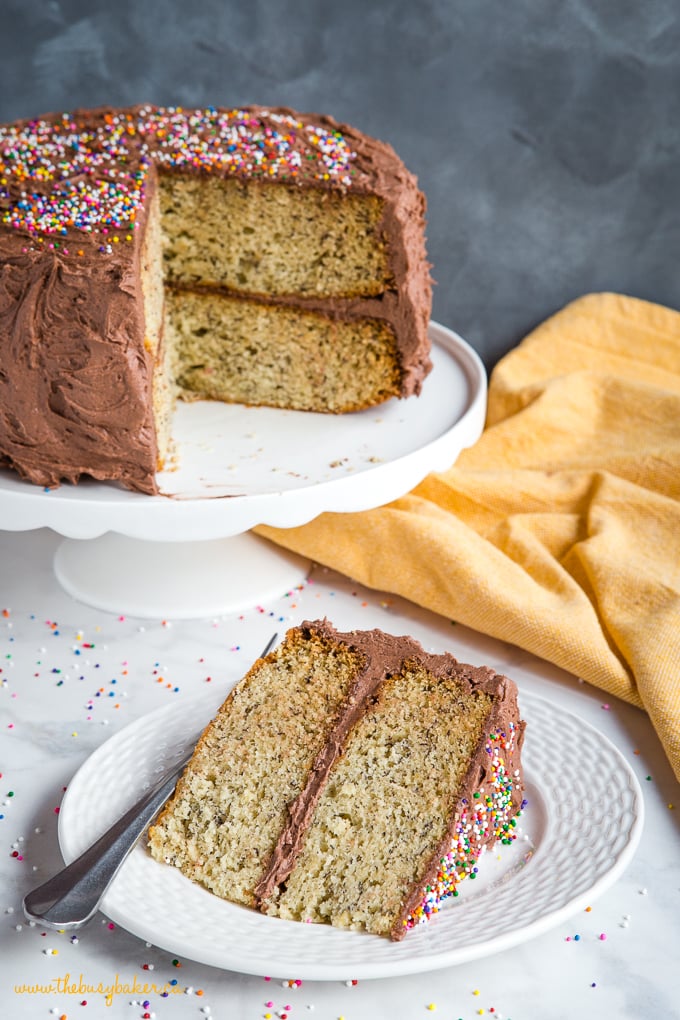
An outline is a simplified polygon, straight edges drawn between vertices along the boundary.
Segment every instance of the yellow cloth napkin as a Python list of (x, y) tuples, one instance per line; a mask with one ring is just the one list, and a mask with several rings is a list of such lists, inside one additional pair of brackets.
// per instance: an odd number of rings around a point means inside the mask
[(259, 532), (370, 587), (395, 593), (477, 630), (523, 647), (613, 694), (647, 710), (680, 780), (680, 313), (629, 297), (609, 293), (584, 296), (542, 324), (498, 364), (490, 380), (487, 422), (483, 436), (447, 471), (429, 476), (409, 494), (373, 511), (346, 514), (326, 513), (304, 526), (283, 531), (262, 526)]

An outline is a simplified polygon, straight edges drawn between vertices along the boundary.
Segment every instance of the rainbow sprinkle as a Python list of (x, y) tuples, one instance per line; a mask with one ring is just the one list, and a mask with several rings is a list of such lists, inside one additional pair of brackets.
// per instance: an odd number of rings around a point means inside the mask
[[(73, 231), (101, 234), (100, 252), (110, 254), (114, 245), (132, 238), (151, 166), (269, 179), (331, 182), (350, 187), (356, 154), (340, 131), (305, 123), (288, 114), (260, 111), (204, 109), (185, 112), (181, 107), (156, 108), (148, 106), (132, 111), (111, 112), (92, 117), (89, 123), (80, 123), (68, 112), (53, 120), (37, 119), (21, 125), (0, 126), (0, 223), (27, 232), (41, 243), (43, 234), (64, 239)], [(63, 243), (51, 243), (65, 253)]]
[(516, 820), (527, 803), (523, 799), (520, 809), (515, 808), (513, 802), (513, 789), (520, 789), (520, 774), (518, 769), (510, 773), (506, 759), (510, 759), (515, 746), (516, 726), (511, 722), (507, 732), (493, 732), (487, 739), (485, 749), (489, 759), (489, 783), (475, 791), (471, 803), (464, 799), (456, 824), (455, 833), (449, 853), (441, 859), (438, 873), (433, 883), (424, 888), (422, 901), (403, 923), (407, 930), (427, 921), (438, 912), (443, 901), (458, 894), (458, 884), (465, 878), (475, 879), (478, 872), (477, 863), (485, 847), (496, 842), (509, 845), (516, 839)]

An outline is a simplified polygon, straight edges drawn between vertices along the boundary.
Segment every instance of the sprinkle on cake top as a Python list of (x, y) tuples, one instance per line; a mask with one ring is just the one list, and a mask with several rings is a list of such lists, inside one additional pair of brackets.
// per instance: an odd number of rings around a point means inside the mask
[(0, 223), (32, 235), (38, 241), (43, 234), (65, 239), (54, 245), (62, 248), (72, 231), (103, 234), (105, 242), (99, 250), (110, 253), (112, 243), (130, 241), (151, 166), (273, 180), (301, 181), (350, 187), (356, 155), (344, 134), (333, 126), (307, 122), (287, 112), (203, 109), (186, 111), (180, 107), (159, 108), (146, 106), (132, 110), (100, 111), (93, 117), (70, 113), (0, 127)]

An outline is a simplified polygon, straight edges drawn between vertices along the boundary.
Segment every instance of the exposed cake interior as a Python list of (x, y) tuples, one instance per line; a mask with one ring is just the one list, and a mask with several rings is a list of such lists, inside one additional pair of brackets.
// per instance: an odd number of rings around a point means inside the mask
[(400, 377), (393, 333), (387, 324), (375, 319), (336, 320), (314, 311), (215, 294), (171, 288), (167, 295), (167, 332), (175, 353), (178, 383), (185, 398), (192, 395), (225, 401), (322, 412), (350, 412), (384, 400), (399, 393)]
[(172, 416), (178, 392), (177, 377), (177, 351), (166, 323), (166, 311), (163, 258), (163, 245), (158, 192), (154, 188), (149, 197), (146, 226), (141, 254), (140, 278), (144, 310), (145, 329), (144, 346), (153, 356), (152, 402), (158, 452), (159, 468), (165, 464), (172, 447)]
[[(376, 196), (283, 186), (278, 184), (161, 172), (148, 211), (142, 278), (149, 346), (163, 355), (155, 362), (154, 399), (160, 462), (164, 464), (171, 448), (170, 422), (176, 396), (340, 414), (379, 404), (401, 392), (402, 378), (395, 335), (388, 321), (363, 314), (345, 315), (348, 300), (379, 295), (394, 284), (380, 227), (384, 203)], [(337, 300), (336, 315), (315, 308), (313, 299)]]
[[(383, 682), (374, 702), (352, 732), (344, 752), (332, 770), (293, 872), (265, 907), (268, 913), (299, 921), (324, 922), (387, 936), (400, 918), (403, 903), (414, 882), (424, 874), (434, 847), (446, 836), (453, 795), (464, 778), (483, 731), (493, 700), (489, 693), (468, 691), (457, 677), (437, 677), (416, 663), (406, 663), (402, 673)], [(341, 870), (334, 863), (345, 862)]]
[(263, 181), (244, 181), (213, 177), (201, 178), (166, 172), (160, 174), (160, 204), (163, 222), (166, 273), (169, 281), (186, 285), (219, 284), (230, 291), (250, 295), (342, 298), (378, 295), (394, 283), (389, 271), (386, 246), (380, 230), (384, 202), (376, 196), (349, 192), (345, 194), (319, 188), (302, 188)]

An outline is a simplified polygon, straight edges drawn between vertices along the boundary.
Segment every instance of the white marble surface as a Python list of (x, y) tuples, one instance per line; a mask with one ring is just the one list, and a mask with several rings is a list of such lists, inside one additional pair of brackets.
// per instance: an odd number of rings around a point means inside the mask
[[(9, 1020), (46, 1017), (175, 1018), (254, 1018), (289, 1016), (353, 1020), (421, 1017), (435, 1013), (443, 1018), (529, 1020), (614, 1017), (625, 1020), (680, 1016), (677, 962), (680, 957), (680, 793), (647, 716), (514, 647), (466, 630), (394, 597), (370, 591), (317, 566), (301, 589), (229, 617), (190, 621), (140, 620), (103, 612), (78, 603), (60, 590), (52, 574), (52, 558), (60, 538), (46, 530), (0, 534), (0, 827), (2, 833), (0, 919), (0, 1016)], [(521, 688), (547, 698), (591, 723), (616, 744), (640, 780), (645, 798), (645, 828), (635, 857), (617, 883), (570, 920), (514, 949), (457, 967), (389, 980), (362, 980), (357, 983), (304, 981), (297, 987), (196, 964), (150, 946), (98, 915), (73, 943), (70, 934), (46, 932), (26, 924), (20, 907), (24, 893), (60, 868), (56, 811), (68, 782), (86, 757), (114, 732), (161, 705), (201, 692), (235, 664), (245, 669), (275, 631), (324, 614), (343, 630), (377, 626), (396, 633), (410, 632), (433, 650), (449, 649), (464, 660), (491, 665), (513, 676)], [(108, 1008), (101, 993), (67, 993), (60, 989), (66, 975), (89, 986), (176, 981), (180, 994), (115, 993)]]

